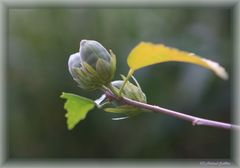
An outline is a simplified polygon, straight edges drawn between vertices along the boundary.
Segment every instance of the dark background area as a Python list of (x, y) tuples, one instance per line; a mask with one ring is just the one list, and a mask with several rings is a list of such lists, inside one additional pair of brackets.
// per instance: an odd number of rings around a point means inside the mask
[(72, 8), (37, 8), (33, 9), (11, 8), (8, 11), (8, 32), (7, 39), (8, 43), (7, 70), (7, 123), (8, 157), (22, 159), (73, 158), (124, 158), (181, 159), (229, 159), (231, 155), (231, 132), (224, 130), (213, 128), (193, 126), (188, 122), (160, 114), (145, 113), (130, 119), (119, 121), (111, 121), (113, 115), (97, 109), (89, 113), (86, 119), (79, 124), (73, 131), (67, 131), (66, 120), (64, 116), (66, 112), (63, 108), (64, 100), (59, 98), (62, 92), (70, 92), (94, 99), (98, 98), (102, 94), (98, 92), (87, 92), (78, 88), (68, 72), (67, 63), (70, 54), (78, 52), (80, 39), (90, 39), (97, 40), (108, 49), (112, 49), (117, 56), (117, 71), (115, 79), (120, 79), (119, 74), (126, 74), (128, 70), (126, 59), (131, 49), (141, 41), (147, 41), (157, 43), (161, 43), (184, 50), (189, 51), (218, 62), (225, 67), (229, 74), (230, 78), (227, 82), (222, 80), (209, 71), (198, 66), (182, 63), (164, 63), (138, 70), (135, 75), (147, 96), (148, 103), (153, 104), (192, 115), (225, 122), (231, 122), (231, 94), (232, 72), (232, 17), (231, 10), (226, 8), (159, 8), (137, 9)]

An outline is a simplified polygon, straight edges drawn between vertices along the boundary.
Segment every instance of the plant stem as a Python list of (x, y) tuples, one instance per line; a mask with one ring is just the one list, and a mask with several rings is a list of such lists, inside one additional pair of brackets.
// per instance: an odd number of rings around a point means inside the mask
[(224, 129), (233, 129), (240, 130), (240, 126), (227, 123), (210, 120), (197, 117), (185, 114), (175, 111), (167, 109), (157, 106), (144, 103), (143, 103), (129, 99), (125, 97), (121, 97), (117, 96), (110, 91), (106, 91), (105, 93), (108, 99), (113, 100), (113, 99), (121, 102), (138, 108), (147, 109), (151, 111), (160, 113), (168, 115), (174, 117), (191, 122), (193, 126), (198, 125), (214, 127)]
[(127, 82), (134, 72), (134, 70), (132, 69), (130, 69), (126, 78), (124, 81), (124, 82), (119, 91), (118, 96), (120, 97), (123, 89), (125, 86)]

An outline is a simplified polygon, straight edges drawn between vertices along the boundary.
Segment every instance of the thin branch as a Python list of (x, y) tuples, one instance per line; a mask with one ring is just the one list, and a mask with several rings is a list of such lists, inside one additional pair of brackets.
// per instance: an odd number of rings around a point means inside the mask
[(146, 109), (155, 112), (161, 113), (178, 118), (184, 120), (191, 122), (193, 126), (198, 125), (214, 127), (224, 129), (233, 129), (240, 130), (240, 126), (227, 123), (210, 120), (192, 116), (171, 110), (167, 109), (157, 106), (144, 103), (143, 103), (129, 99), (125, 97), (121, 97), (117, 96), (110, 91), (105, 91), (105, 93), (108, 99), (112, 100), (116, 100), (121, 102), (122, 103), (133, 106), (139, 108)]

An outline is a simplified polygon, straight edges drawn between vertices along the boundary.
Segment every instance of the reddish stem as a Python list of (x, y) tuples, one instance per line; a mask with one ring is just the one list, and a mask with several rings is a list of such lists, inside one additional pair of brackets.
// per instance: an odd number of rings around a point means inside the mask
[(105, 93), (108, 99), (109, 98), (111, 100), (113, 99), (121, 102), (128, 105), (134, 106), (140, 108), (149, 110), (155, 112), (162, 113), (168, 115), (184, 120), (191, 122), (192, 122), (192, 125), (198, 125), (207, 126), (225, 129), (233, 129), (240, 130), (240, 126), (227, 123), (210, 120), (192, 116), (175, 111), (167, 109), (157, 106), (144, 103), (143, 103), (129, 99), (125, 97), (119, 97), (115, 95), (110, 91), (106, 91)]

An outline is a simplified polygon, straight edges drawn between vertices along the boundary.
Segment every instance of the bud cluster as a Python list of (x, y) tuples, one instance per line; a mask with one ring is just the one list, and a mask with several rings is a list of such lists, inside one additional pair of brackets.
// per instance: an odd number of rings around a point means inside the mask
[[(132, 84), (131, 82), (127, 81), (126, 77), (122, 75), (122, 80), (118, 80), (111, 82), (114, 77), (116, 69), (116, 57), (110, 50), (110, 54), (99, 42), (92, 40), (81, 40), (79, 52), (73, 54), (69, 57), (68, 64), (69, 71), (74, 80), (78, 83), (79, 87), (86, 90), (94, 90), (102, 88), (106, 89), (106, 86), (115, 93), (120, 93), (120, 89), (126, 81), (125, 87), (121, 90), (122, 96), (126, 97), (130, 99), (145, 103), (146, 103), (146, 96), (142, 91), (136, 79), (132, 75), (132, 79), (135, 81), (136, 85)], [(126, 116), (122, 118), (116, 118), (121, 119), (136, 115), (142, 111), (141, 109), (129, 105), (125, 105), (118, 101), (112, 101), (108, 102), (108, 108), (103, 109), (108, 112), (119, 113), (124, 113)], [(101, 103), (106, 97), (101, 98), (97, 101), (100, 106)]]
[(92, 40), (81, 40), (80, 44), (80, 48), (79, 52), (71, 55), (69, 59), (68, 64), (69, 71), (73, 78), (78, 84), (80, 88), (87, 90), (94, 90), (100, 88), (104, 85), (108, 85), (114, 77), (116, 68), (116, 58), (114, 54), (110, 51), (110, 54), (99, 42)]

